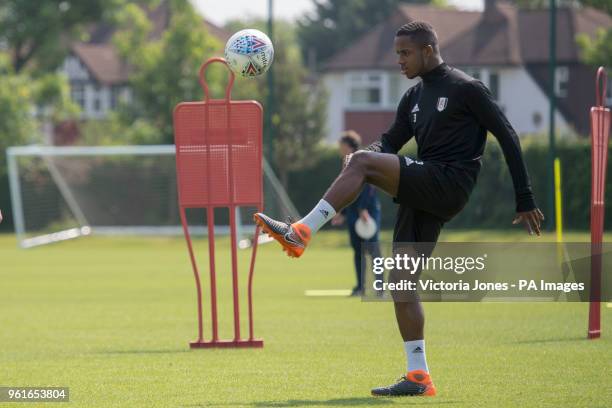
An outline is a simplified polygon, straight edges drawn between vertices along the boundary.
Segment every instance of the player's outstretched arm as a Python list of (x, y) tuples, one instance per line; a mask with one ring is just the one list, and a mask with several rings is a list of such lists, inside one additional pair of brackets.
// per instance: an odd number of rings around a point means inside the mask
[(471, 82), (466, 92), (469, 106), (481, 124), (495, 136), (501, 147), (511, 174), (515, 191), (516, 207), (516, 215), (512, 224), (523, 224), (528, 233), (540, 235), (542, 221), (544, 216), (536, 204), (531, 187), (526, 167), (524, 162), (518, 137), (508, 120), (495, 101), (487, 88), (479, 81)]

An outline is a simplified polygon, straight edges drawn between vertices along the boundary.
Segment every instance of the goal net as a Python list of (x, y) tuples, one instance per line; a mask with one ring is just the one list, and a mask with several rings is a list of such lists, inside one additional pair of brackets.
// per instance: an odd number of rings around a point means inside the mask
[[(12, 147), (7, 150), (9, 177), (16, 235), (22, 247), (27, 248), (91, 234), (122, 235), (179, 235), (183, 233), (179, 218), (176, 182), (175, 145), (152, 145), (147, 146), (107, 146), (73, 147), (35, 146)], [(280, 219), (288, 217), (299, 218), (299, 214), (269, 165), (264, 159), (264, 201), (267, 213)], [(252, 221), (252, 214), (256, 208), (237, 208), (239, 247), (249, 247), (255, 230)], [(191, 234), (207, 235), (206, 219), (204, 210), (186, 210)], [(215, 209), (215, 234), (229, 234), (229, 215), (227, 209)], [(260, 242), (266, 240), (260, 236)]]

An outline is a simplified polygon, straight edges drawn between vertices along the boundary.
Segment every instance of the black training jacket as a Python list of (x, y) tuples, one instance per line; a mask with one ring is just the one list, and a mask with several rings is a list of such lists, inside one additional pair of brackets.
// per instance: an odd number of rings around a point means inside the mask
[(464, 170), (465, 180), (458, 180), (468, 193), (472, 190), (481, 166), (480, 162), (485, 146), (487, 130), (495, 136), (500, 144), (512, 177), (515, 193), (517, 212), (533, 210), (536, 206), (525, 164), (522, 155), (519, 141), (516, 133), (486, 87), (479, 81), (459, 70), (443, 63), (421, 77), (422, 81), (408, 90), (400, 101), (394, 122), (378, 141), (369, 146), (366, 150), (395, 154), (414, 136), (418, 147), (418, 159), (425, 162), (442, 163)]

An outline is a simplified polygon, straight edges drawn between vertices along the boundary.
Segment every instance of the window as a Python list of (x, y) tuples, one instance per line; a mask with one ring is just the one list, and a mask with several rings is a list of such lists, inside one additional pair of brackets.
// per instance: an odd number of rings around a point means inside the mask
[(481, 77), (480, 69), (474, 68), (468, 68), (464, 69), (464, 71), (466, 74), (480, 81)]
[(470, 76), (477, 80), (480, 80), (490, 91), (493, 97), (496, 101), (500, 101), (500, 83), (499, 76), (498, 72), (485, 68), (469, 67), (464, 69), (465, 73)]
[(111, 89), (110, 109), (116, 109), (119, 103), (120, 99), (121, 88), (118, 86), (114, 86)]
[(496, 101), (499, 101), (499, 77), (498, 73), (494, 72), (490, 72), (489, 76), (489, 80), (488, 87), (493, 97)]
[(388, 73), (388, 83), (389, 89), (387, 101), (388, 106), (395, 108), (407, 90), (412, 85), (407, 80), (405, 76), (395, 73)]
[(72, 101), (79, 105), (82, 109), (86, 108), (85, 107), (85, 103), (84, 86), (81, 84), (73, 84), (75, 83), (71, 84), (71, 97)]
[(376, 73), (354, 73), (349, 75), (349, 101), (352, 106), (364, 107), (379, 106), (382, 102), (382, 87), (383, 81), (382, 74)]
[(101, 102), (102, 93), (101, 89), (97, 84), (94, 88), (93, 93), (93, 109), (96, 113), (101, 111), (101, 107), (102, 101)]
[(355, 88), (351, 90), (351, 103), (354, 105), (377, 105), (380, 101), (380, 89), (374, 88)]
[(536, 111), (532, 113), (532, 121), (535, 127), (539, 129), (542, 124), (543, 120), (543, 117), (541, 113), (537, 111)]
[(562, 98), (567, 96), (567, 86), (569, 78), (569, 70), (567, 66), (560, 66), (556, 68), (555, 75), (555, 95)]

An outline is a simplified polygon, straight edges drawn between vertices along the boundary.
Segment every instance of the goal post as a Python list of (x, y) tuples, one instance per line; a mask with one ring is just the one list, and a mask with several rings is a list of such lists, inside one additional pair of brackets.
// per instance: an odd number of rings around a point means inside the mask
[[(20, 247), (28, 248), (88, 235), (183, 235), (177, 204), (175, 145), (105, 146), (47, 146), (33, 145), (7, 148), (7, 155), (11, 200), (13, 211), (15, 230)], [(278, 217), (299, 216), (293, 204), (269, 165), (264, 161), (264, 193), (267, 208)], [(254, 226), (251, 222), (251, 208), (238, 208), (235, 215), (238, 221), (239, 248), (249, 247)], [(229, 234), (229, 215), (221, 216), (214, 230), (220, 234)], [(193, 235), (207, 235), (206, 228), (195, 222), (190, 229)], [(201, 214), (193, 214), (193, 219)]]

